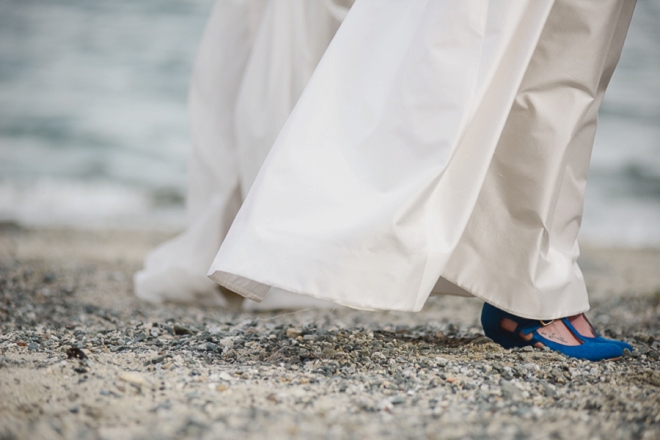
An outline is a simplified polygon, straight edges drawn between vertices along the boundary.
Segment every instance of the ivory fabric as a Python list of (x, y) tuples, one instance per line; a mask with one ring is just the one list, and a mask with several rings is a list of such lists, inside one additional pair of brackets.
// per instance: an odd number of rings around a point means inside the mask
[(577, 237), (581, 222), (590, 158), (596, 130), (598, 110), (620, 55), (636, 1), (564, 1), (555, 2), (510, 112), (469, 222), (442, 275), (488, 302), (510, 312), (528, 318), (551, 319), (569, 316), (589, 310), (587, 292), (577, 260), (579, 253)]
[[(156, 248), (146, 258), (144, 268), (134, 276), (134, 289), (137, 296), (147, 301), (213, 304), (223, 306), (229, 305), (223, 296), (219, 295), (217, 284), (207, 278), (208, 269), (263, 161), (349, 8), (353, 0), (218, 0), (213, 9), (198, 50), (191, 84), (189, 103), (193, 146), (189, 164), (189, 176), (187, 200), (188, 227), (182, 234)], [(245, 302), (244, 309), (290, 308), (327, 305), (317, 300), (281, 292), (260, 303)]]
[[(620, 52), (635, 3), (629, 0), (389, 0), (357, 0), (328, 48), (274, 144), (212, 264), (209, 275), (215, 282), (258, 302), (273, 292), (287, 291), (363, 309), (419, 311), (433, 289), (465, 291), (521, 317), (549, 319), (580, 313), (588, 309), (586, 289), (576, 260), (579, 252), (576, 240), (598, 108)], [(225, 216), (219, 230), (225, 231), (230, 217)], [(253, 121), (248, 111), (241, 116)]]

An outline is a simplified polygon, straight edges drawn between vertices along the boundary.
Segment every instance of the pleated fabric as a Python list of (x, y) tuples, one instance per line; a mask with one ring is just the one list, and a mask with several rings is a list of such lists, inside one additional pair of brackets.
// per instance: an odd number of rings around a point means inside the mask
[(287, 291), (363, 309), (419, 311), (432, 291), (448, 290), (469, 293), (520, 316), (547, 320), (588, 310), (586, 290), (576, 259), (579, 252), (576, 240), (598, 107), (623, 45), (634, 2), (626, 0), (587, 1), (517, 0), (357, 0), (328, 48), (260, 170), (209, 271), (211, 280), (257, 302), (276, 292)]
[(565, 317), (586, 311), (589, 307), (585, 284), (577, 260), (579, 253), (577, 237), (581, 222), (590, 158), (596, 130), (598, 110), (620, 55), (636, 1), (558, 1), (552, 9), (510, 111), (470, 220), (442, 275), (488, 302), (523, 317), (545, 319)]

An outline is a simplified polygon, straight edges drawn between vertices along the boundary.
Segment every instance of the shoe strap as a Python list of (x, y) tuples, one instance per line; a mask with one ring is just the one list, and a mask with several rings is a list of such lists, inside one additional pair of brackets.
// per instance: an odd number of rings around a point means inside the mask
[(544, 326), (544, 325), (541, 321), (522, 318), (517, 318), (519, 319), (518, 324), (516, 328), (515, 333), (517, 336), (520, 333), (527, 335), (534, 332), (540, 328)]
[[(583, 337), (574, 327), (570, 322), (568, 318), (562, 318), (558, 320), (563, 322), (564, 324), (573, 335), (577, 339), (582, 342), (584, 342)], [(548, 325), (557, 320), (551, 320), (549, 321), (540, 321), (539, 320), (540, 324), (531, 329), (528, 333), (524, 330), (523, 331), (524, 334), (528, 334), (530, 332), (532, 332)]]
[[(577, 331), (568, 318), (562, 318), (561, 320), (569, 330), (577, 339), (581, 341), (585, 341), (587, 337), (582, 335)], [(596, 332), (594, 330), (594, 334), (598, 337)]]
[(596, 338), (600, 337), (599, 333), (597, 332), (592, 324), (587, 317), (585, 313), (582, 314), (585, 320), (590, 327), (592, 331), (592, 332)]

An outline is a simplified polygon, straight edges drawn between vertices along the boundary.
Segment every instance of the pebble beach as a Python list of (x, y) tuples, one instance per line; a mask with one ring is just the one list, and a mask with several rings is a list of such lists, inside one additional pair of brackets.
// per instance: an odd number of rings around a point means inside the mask
[(584, 248), (581, 262), (591, 295), (590, 320), (604, 336), (629, 341), (635, 348), (618, 361), (594, 363), (568, 358), (548, 350), (532, 348), (505, 350), (484, 337), (478, 322), (480, 300), (433, 296), (421, 313), (366, 312), (343, 308), (249, 313), (208, 307), (143, 303), (132, 294), (132, 278), (147, 251), (173, 234), (164, 232), (25, 229), (13, 224), (0, 224), (0, 439), (214, 439), (218, 438), (267, 439), (355, 438), (494, 439), (660, 439), (660, 249)]

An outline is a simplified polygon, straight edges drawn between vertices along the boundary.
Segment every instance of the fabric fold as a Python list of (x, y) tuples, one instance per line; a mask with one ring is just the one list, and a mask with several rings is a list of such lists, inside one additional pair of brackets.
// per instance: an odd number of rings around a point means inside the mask
[(209, 272), (211, 279), (257, 301), (268, 293), (268, 285), (359, 308), (419, 311), (442, 273), (470, 217), (506, 119), (551, 8), (552, 1), (520, 2), (431, 2), (422, 0), (384, 3), (373, 0), (356, 2), (331, 44), (272, 149)]
[[(353, 0), (336, 0), (325, 2), (301, 0), (218, 0), (214, 6), (197, 53), (189, 96), (192, 145), (188, 168), (188, 183), (187, 206), (188, 226), (183, 233), (153, 250), (146, 258), (144, 268), (134, 276), (134, 288), (137, 296), (148, 301), (228, 305), (215, 284), (206, 277), (207, 271), (262, 163), (276, 137), (339, 25), (342, 13), (348, 9)], [(244, 309), (321, 306), (330, 306), (283, 292), (279, 292), (263, 305), (254, 303), (244, 304)]]

